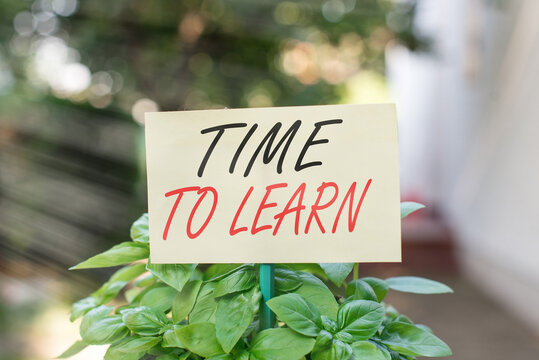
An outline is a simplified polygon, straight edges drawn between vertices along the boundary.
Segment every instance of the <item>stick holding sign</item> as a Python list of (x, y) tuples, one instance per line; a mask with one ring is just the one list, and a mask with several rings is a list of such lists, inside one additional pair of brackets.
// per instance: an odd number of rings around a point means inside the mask
[(262, 300), (260, 316), (260, 329), (267, 329), (273, 327), (275, 322), (275, 316), (271, 310), (265, 303), (275, 296), (275, 278), (274, 274), (275, 270), (275, 264), (260, 264), (260, 271), (259, 276), (260, 287), (262, 295)]

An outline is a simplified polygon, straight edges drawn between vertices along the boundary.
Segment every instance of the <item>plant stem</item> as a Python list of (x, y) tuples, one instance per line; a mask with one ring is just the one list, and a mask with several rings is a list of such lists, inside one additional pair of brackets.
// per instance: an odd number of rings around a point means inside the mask
[(359, 273), (359, 263), (354, 263), (353, 275), (353, 279), (356, 280), (358, 279)]

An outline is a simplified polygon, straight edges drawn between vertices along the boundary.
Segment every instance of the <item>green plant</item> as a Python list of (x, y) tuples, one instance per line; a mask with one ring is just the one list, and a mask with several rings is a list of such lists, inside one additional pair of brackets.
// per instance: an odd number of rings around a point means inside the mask
[[(81, 340), (72, 345), (60, 358), (70, 357), (90, 344), (111, 344), (105, 356), (105, 360), (124, 360), (151, 359), (163, 360), (184, 359), (239, 360), (335, 360), (358, 359), (385, 360), (413, 359), (417, 356), (437, 357), (451, 355), (451, 349), (424, 325), (415, 324), (383, 301), (389, 289), (420, 294), (448, 293), (453, 291), (440, 282), (414, 277), (396, 277), (383, 280), (372, 277), (358, 278), (357, 269), (351, 282), (345, 281), (354, 268), (354, 264), (297, 264), (277, 265), (275, 272), (276, 297), (266, 302), (279, 319), (275, 328), (260, 330), (258, 326), (258, 314), (261, 297), (258, 281), (258, 266), (254, 264), (216, 264), (204, 267), (193, 264), (160, 265), (148, 263), (148, 228), (147, 215), (143, 215), (131, 228), (132, 241), (122, 243), (73, 267), (75, 269), (128, 265), (115, 272), (107, 282), (91, 295), (72, 304), (71, 321), (83, 316), (80, 328)], [(402, 218), (423, 206), (414, 203), (402, 203), (401, 208)], [(336, 295), (327, 287), (330, 281), (345, 293)], [(121, 304), (117, 298), (121, 292), (126, 302)]]

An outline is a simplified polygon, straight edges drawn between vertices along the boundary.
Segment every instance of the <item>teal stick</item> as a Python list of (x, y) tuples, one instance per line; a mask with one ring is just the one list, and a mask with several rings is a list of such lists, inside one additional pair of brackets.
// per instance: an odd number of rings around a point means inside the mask
[(266, 302), (273, 297), (275, 292), (274, 282), (275, 264), (260, 264), (260, 275), (259, 279), (262, 296), (262, 300), (260, 316), (260, 329), (262, 330), (274, 327), (275, 321), (275, 315), (267, 305)]

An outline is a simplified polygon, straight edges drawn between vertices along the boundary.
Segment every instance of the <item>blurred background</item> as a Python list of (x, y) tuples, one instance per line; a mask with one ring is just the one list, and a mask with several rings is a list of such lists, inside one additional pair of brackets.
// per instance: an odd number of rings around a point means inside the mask
[[(454, 349), (454, 359), (537, 359), (539, 352), (539, 160), (539, 101), (539, 0), (506, 0), (314, 0), (301, 2), (229, 0), (112, 0), (0, 0), (0, 359), (48, 359), (57, 356), (78, 338), (78, 324), (68, 322), (69, 303), (87, 295), (110, 273), (105, 270), (70, 272), (66, 268), (127, 238), (129, 226), (146, 208), (143, 138), (143, 115), (145, 111), (348, 103), (396, 102), (398, 108), (401, 158), (402, 198), (428, 204), (427, 209), (403, 221), (403, 264), (362, 264), (362, 273), (376, 276), (423, 275), (451, 284), (456, 294), (437, 296), (393, 295), (387, 300), (416, 321), (427, 323)], [(72, 359), (99, 359), (104, 348), (90, 347)]]

